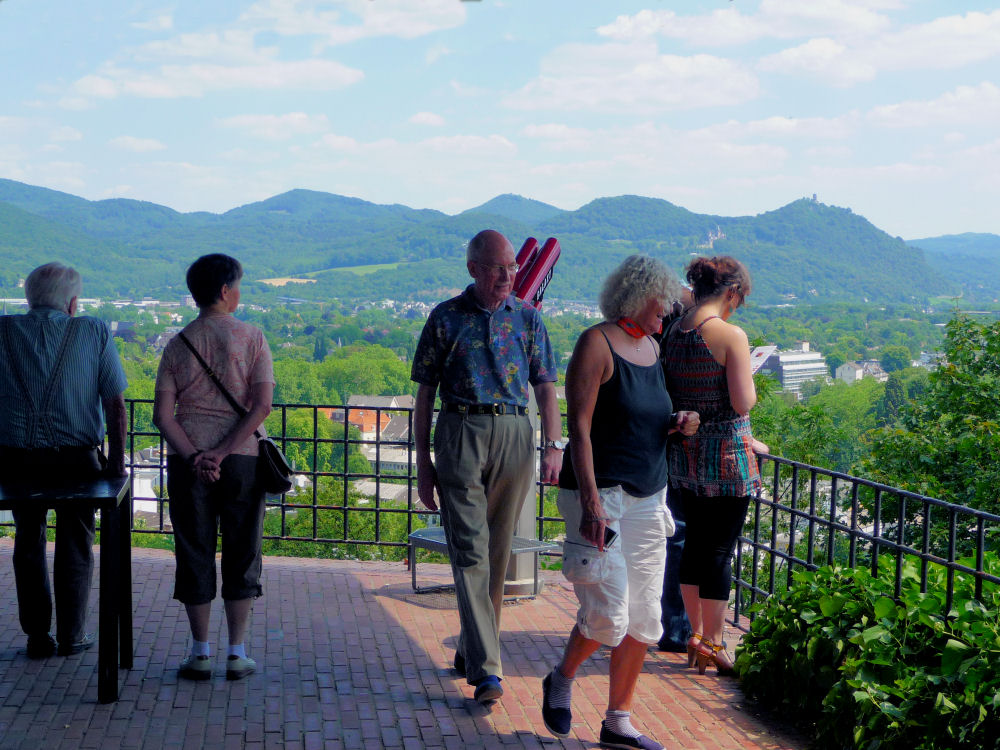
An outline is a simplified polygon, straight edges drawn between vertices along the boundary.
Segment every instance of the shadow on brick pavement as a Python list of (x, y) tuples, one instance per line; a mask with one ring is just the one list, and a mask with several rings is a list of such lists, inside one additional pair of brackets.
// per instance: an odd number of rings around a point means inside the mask
[[(264, 597), (255, 603), (247, 646), (260, 670), (245, 680), (227, 683), (217, 648), (226, 642), (221, 605), (214, 606), (211, 627), (216, 658), (214, 679), (200, 684), (177, 679), (176, 670), (188, 647), (188, 626), (182, 607), (172, 599), (174, 564), (170, 552), (136, 549), (133, 560), (135, 667), (122, 672), (121, 700), (111, 705), (97, 704), (96, 649), (74, 657), (27, 660), (17, 617), (9, 538), (0, 539), (0, 736), (2, 750), (72, 750), (92, 748), (252, 748), (324, 749), (387, 748), (595, 748), (607, 697), (608, 652), (598, 652), (581, 670), (574, 693), (574, 726), (570, 737), (562, 741), (547, 734), (540, 717), (541, 679), (559, 657), (576, 614), (573, 592), (556, 573), (543, 574), (547, 585), (539, 597), (505, 604), (503, 618), (504, 699), (488, 710), (475, 704), (470, 687), (450, 669), (459, 620), (452, 593), (413, 594), (403, 563), (266, 558), (264, 566)], [(753, 715), (734, 681), (687, 669), (685, 655), (650, 652), (638, 685), (633, 710), (636, 726), (668, 746), (691, 749), (803, 750), (807, 742)], [(421, 564), (421, 579), (443, 583), (451, 578), (447, 566)], [(97, 590), (91, 597), (90, 622), (96, 624)]]

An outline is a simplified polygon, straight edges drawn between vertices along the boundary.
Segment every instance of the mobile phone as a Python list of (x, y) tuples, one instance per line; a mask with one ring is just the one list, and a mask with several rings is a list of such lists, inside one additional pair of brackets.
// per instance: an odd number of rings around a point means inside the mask
[(606, 548), (610, 546), (618, 536), (618, 532), (611, 528), (606, 526), (604, 536), (604, 547)]

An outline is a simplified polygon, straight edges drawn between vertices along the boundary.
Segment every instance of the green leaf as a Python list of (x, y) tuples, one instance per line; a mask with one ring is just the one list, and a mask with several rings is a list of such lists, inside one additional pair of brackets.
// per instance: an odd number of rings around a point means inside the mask
[(879, 640), (886, 636), (889, 632), (883, 625), (876, 625), (865, 630), (862, 634), (862, 638), (865, 644), (871, 643), (873, 641)]
[(874, 611), (877, 618), (895, 620), (896, 618), (896, 605), (894, 601), (886, 597), (876, 599), (874, 606)]
[(846, 600), (842, 597), (835, 597), (827, 595), (820, 598), (819, 603), (820, 609), (824, 616), (831, 617), (839, 613), (842, 609)]
[(820, 615), (814, 611), (810, 610), (804, 610), (799, 614), (800, 618), (808, 624), (812, 624), (819, 619)]
[(941, 658), (941, 668), (944, 675), (952, 675), (958, 672), (963, 660), (969, 655), (970, 647), (962, 642), (953, 639), (949, 639), (946, 643)]

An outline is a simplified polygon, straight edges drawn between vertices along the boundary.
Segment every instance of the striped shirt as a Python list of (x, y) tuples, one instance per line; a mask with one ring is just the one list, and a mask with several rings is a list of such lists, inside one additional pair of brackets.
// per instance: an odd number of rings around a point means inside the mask
[[(66, 350), (61, 373), (53, 385), (47, 409), (44, 404), (47, 387), (71, 318), (63, 311), (39, 306), (22, 315), (4, 316), (7, 348), (0, 348), (0, 445), (17, 448), (69, 446), (96, 446), (103, 442), (105, 429), (102, 400), (116, 397), (126, 389), (127, 382), (118, 353), (106, 324), (98, 319), (85, 316), (78, 317), (71, 346)], [(38, 419), (33, 429), (33, 413)]]
[(761, 480), (752, 444), (749, 416), (738, 414), (731, 405), (725, 368), (717, 363), (700, 333), (700, 326), (690, 330), (681, 330), (679, 321), (672, 325), (661, 341), (661, 363), (674, 409), (696, 411), (700, 417), (700, 427), (693, 436), (683, 436), (670, 442), (668, 458), (671, 486), (693, 490), (697, 495), (742, 497), (753, 494), (761, 488)]

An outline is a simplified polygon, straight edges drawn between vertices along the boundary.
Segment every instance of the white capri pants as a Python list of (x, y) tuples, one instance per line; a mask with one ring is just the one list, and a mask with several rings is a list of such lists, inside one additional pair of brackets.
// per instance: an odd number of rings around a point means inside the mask
[(674, 534), (674, 522), (666, 503), (666, 488), (655, 495), (642, 498), (633, 497), (618, 487), (599, 489), (608, 525), (620, 534), (603, 553), (581, 536), (579, 529), (582, 513), (578, 490), (559, 489), (557, 504), (566, 525), (562, 574), (572, 583), (580, 605), (577, 616), (577, 624), (583, 636), (611, 647), (617, 646), (627, 634), (637, 641), (648, 644), (657, 643), (662, 634), (661, 599), (666, 553), (666, 538)]

